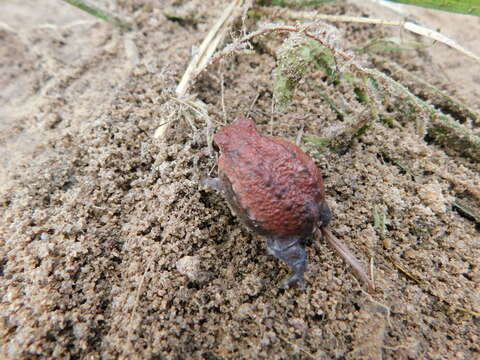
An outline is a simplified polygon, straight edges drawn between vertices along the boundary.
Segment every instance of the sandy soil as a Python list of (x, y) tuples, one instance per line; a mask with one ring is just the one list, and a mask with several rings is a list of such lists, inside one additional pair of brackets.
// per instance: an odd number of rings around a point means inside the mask
[[(308, 249), (310, 264), (305, 288), (284, 290), (277, 286), (288, 274), (288, 268), (266, 253), (265, 241), (241, 226), (219, 194), (199, 189), (198, 177), (215, 169), (214, 157), (204, 157), (195, 168), (196, 157), (207, 145), (202, 118), (174, 121), (166, 139), (159, 141), (152, 134), (180, 105), (170, 99), (190, 59), (192, 47), (199, 44), (225, 6), (225, 1), (212, 1), (208, 7), (201, 1), (145, 1), (136, 5), (120, 0), (115, 10), (137, 23), (138, 30), (126, 34), (62, 2), (0, 1), (0, 285), (0, 357), (7, 359), (93, 359), (100, 358), (179, 359), (312, 359), (392, 359), (443, 358), (472, 359), (480, 356), (480, 226), (454, 209), (452, 202), (458, 197), (480, 202), (480, 165), (420, 136), (415, 121), (406, 120), (401, 99), (393, 99), (380, 110), (397, 125), (389, 126), (379, 120), (342, 152), (324, 151), (304, 140), (301, 145), (314, 157), (325, 178), (328, 201), (334, 213), (332, 229), (367, 265), (372, 259), (377, 291), (368, 295), (338, 256), (319, 239), (313, 239)], [(361, 105), (348, 84), (334, 86), (314, 71), (295, 93), (294, 102), (282, 113), (272, 111), (273, 69), (276, 63), (272, 51), (284, 37), (275, 36), (254, 42), (253, 53), (234, 55), (221, 66), (212, 66), (192, 90), (206, 105), (216, 127), (250, 113), (262, 131), (294, 141), (302, 127), (305, 137), (321, 137), (344, 122), (314, 87), (335, 98), (348, 115)], [(437, 43), (427, 49), (381, 54), (480, 111), (480, 65)], [(418, 14), (409, 16), (454, 37), (478, 54), (480, 19), (415, 9)], [(345, 23), (337, 24), (345, 49), (358, 49), (375, 37), (410, 37), (399, 30)], [(369, 4), (362, 8), (340, 1), (315, 8), (323, 13), (391, 17), (402, 16)], [(385, 234), (374, 228), (373, 212), (386, 213)], [(386, 67), (372, 55), (356, 55), (368, 66)], [(164, 12), (178, 11), (184, 21), (168, 20)], [(243, 25), (250, 31), (258, 28), (257, 20), (248, 18)], [(478, 134), (478, 125), (471, 121), (464, 124)]]

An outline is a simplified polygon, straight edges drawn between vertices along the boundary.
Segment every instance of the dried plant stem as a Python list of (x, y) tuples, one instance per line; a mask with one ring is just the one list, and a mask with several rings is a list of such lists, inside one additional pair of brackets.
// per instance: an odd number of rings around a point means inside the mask
[(352, 267), (354, 273), (360, 281), (367, 285), (370, 292), (372, 292), (375, 290), (375, 286), (373, 282), (369, 277), (364, 269), (362, 265), (352, 252), (348, 248), (347, 246), (333, 235), (328, 228), (324, 227), (320, 229), (323, 237), (328, 243), (343, 259), (346, 263)]
[[(176, 95), (180, 98), (184, 97), (187, 93), (188, 89), (195, 74), (197, 74), (206, 67), (221, 40), (223, 39), (234, 19), (239, 13), (245, 0), (235, 0), (229, 4), (217, 21), (210, 30), (190, 62), (176, 89)], [(163, 138), (171, 123), (169, 122), (157, 128), (154, 135), (155, 138)]]
[(295, 20), (301, 20), (316, 21), (320, 20), (334, 22), (348, 22), (365, 23), (388, 26), (395, 26), (400, 27), (410, 32), (426, 37), (444, 44), (475, 60), (480, 64), (480, 56), (465, 48), (460, 45), (454, 40), (438, 32), (414, 23), (406, 21), (401, 21), (378, 19), (371, 18), (321, 14), (310, 11), (296, 11), (288, 9), (284, 9), (280, 10), (266, 7), (259, 7), (254, 10), (267, 15), (273, 15), (277, 17), (283, 17)]
[(213, 54), (219, 43), (226, 33), (229, 25), (233, 18), (235, 11), (240, 9), (243, 0), (235, 0), (226, 8), (220, 17), (208, 33), (189, 64), (179, 84), (176, 89), (176, 94), (180, 97), (184, 96), (186, 93), (193, 74), (194, 74), (203, 69)]

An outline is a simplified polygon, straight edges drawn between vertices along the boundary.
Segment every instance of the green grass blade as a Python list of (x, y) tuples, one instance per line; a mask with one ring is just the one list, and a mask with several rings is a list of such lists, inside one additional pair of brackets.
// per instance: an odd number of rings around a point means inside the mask
[(423, 7), (439, 10), (459, 13), (463, 14), (480, 16), (480, 0), (388, 0), (388, 1)]
[(112, 24), (119, 27), (127, 30), (131, 29), (131, 25), (121, 20), (117, 16), (86, 2), (82, 0), (62, 0), (69, 4), (78, 8), (96, 17)]

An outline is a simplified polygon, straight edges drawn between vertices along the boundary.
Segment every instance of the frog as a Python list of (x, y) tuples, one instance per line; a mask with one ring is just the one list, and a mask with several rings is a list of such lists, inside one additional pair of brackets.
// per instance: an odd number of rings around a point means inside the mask
[(262, 135), (251, 118), (241, 118), (228, 125), (223, 127), (213, 136), (213, 141), (220, 153), (218, 160), (218, 178), (204, 178), (202, 182), (204, 186), (215, 189), (223, 195), (233, 214), (237, 216), (246, 227), (254, 232), (267, 238), (267, 252), (291, 267), (293, 274), (280, 286), (286, 288), (304, 284), (304, 275), (307, 270), (307, 255), (304, 244), (317, 228), (325, 228), (331, 221), (332, 213), (325, 198), (325, 190), (322, 174), (312, 159), (296, 145), (282, 138)]

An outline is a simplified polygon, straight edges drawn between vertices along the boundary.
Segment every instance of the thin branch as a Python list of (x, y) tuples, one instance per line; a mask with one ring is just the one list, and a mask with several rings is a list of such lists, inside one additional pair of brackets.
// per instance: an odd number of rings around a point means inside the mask
[[(200, 68), (201, 69), (205, 68), (220, 42), (224, 37), (227, 32), (229, 27), (241, 8), (244, 0), (235, 0), (225, 9), (220, 17), (210, 30), (190, 62), (176, 89), (176, 93), (179, 98), (184, 97), (187, 93), (189, 87), (194, 77), (193, 75), (198, 73)], [(164, 137), (169, 125), (163, 125), (165, 126), (158, 127), (154, 135), (155, 138), (160, 138)]]
[(324, 239), (328, 242), (328, 243), (342, 258), (346, 263), (352, 267), (354, 273), (360, 281), (367, 285), (370, 292), (372, 292), (375, 290), (375, 286), (372, 280), (368, 276), (362, 265), (352, 252), (348, 248), (345, 244), (335, 237), (325, 226), (320, 229)]
[(186, 93), (193, 74), (206, 65), (213, 54), (219, 43), (226, 33), (228, 29), (228, 25), (232, 22), (235, 11), (239, 9), (243, 1), (244, 0), (234, 0), (225, 10), (204, 39), (197, 52), (188, 66), (179, 84), (176, 89), (176, 93), (180, 97), (184, 96)]

